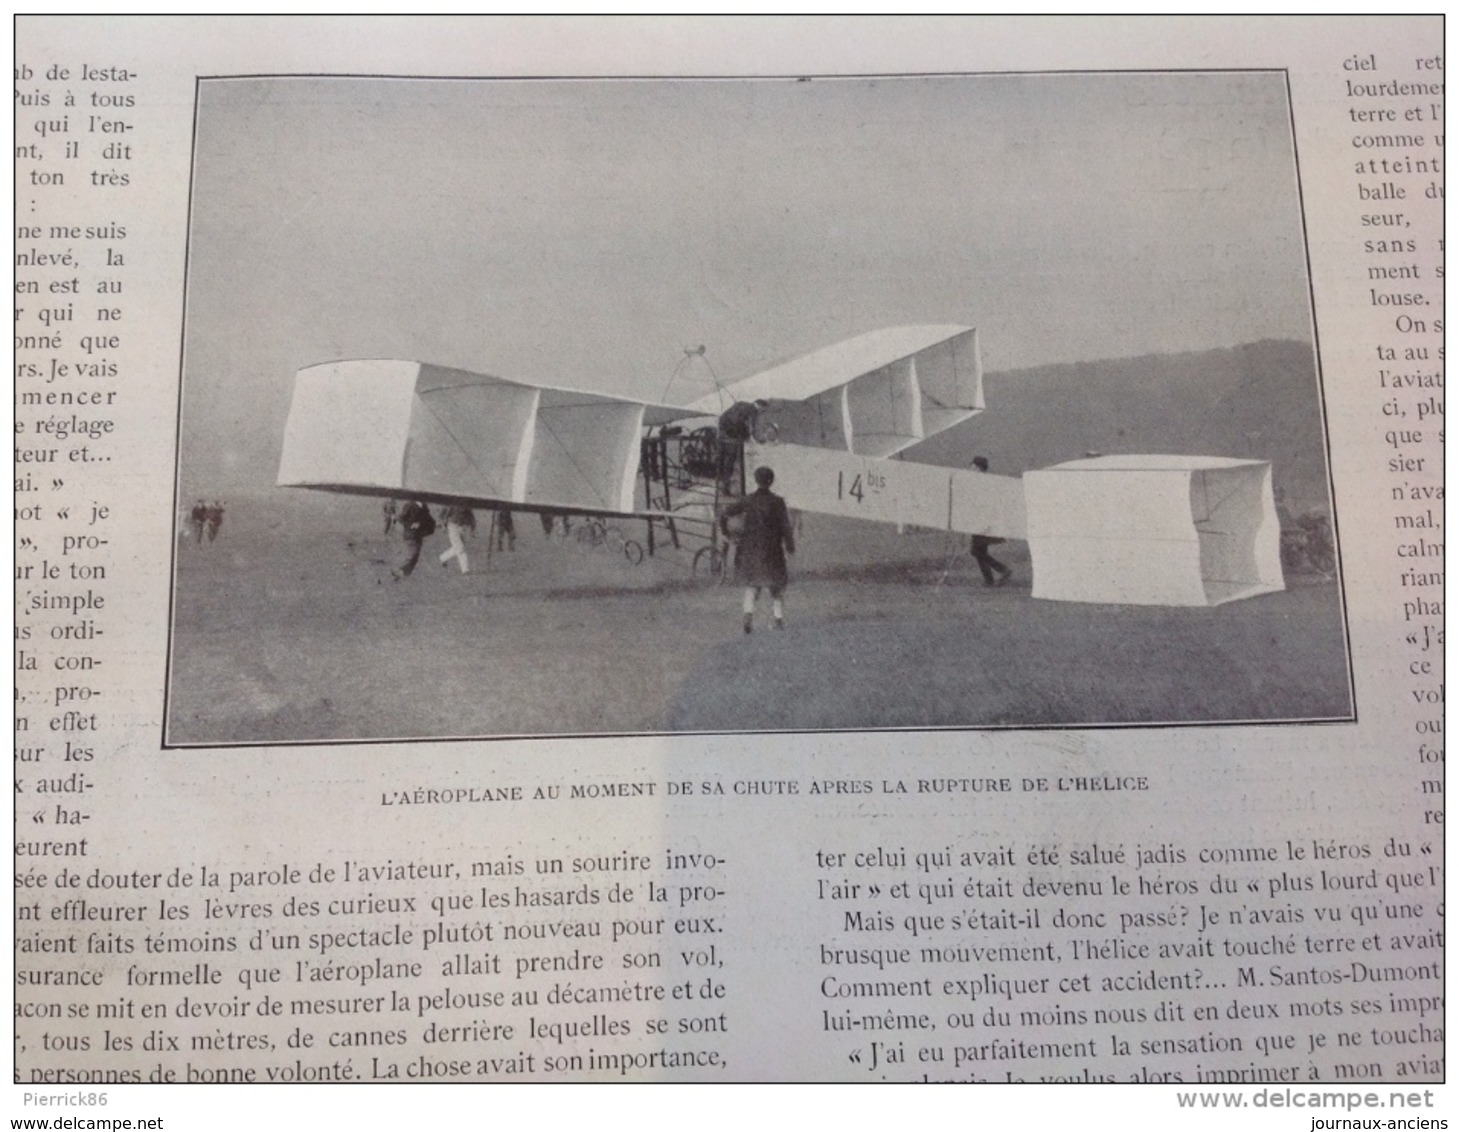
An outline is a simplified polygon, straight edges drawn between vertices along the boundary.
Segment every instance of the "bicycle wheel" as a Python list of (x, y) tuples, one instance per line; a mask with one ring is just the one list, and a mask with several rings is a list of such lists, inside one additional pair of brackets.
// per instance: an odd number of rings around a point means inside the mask
[(623, 550), (625, 556), (631, 564), (636, 566), (641, 563), (644, 557), (644, 551), (641, 545), (635, 540), (628, 540), (624, 543)]
[(603, 544), (606, 538), (606, 533), (604, 525), (600, 520), (590, 519), (582, 522), (578, 527), (576, 533), (576, 538), (579, 548), (585, 551), (591, 550)]
[(693, 559), (692, 574), (697, 577), (701, 576), (715, 578), (723, 576), (724, 566), (724, 553), (716, 546), (706, 546), (697, 551)]

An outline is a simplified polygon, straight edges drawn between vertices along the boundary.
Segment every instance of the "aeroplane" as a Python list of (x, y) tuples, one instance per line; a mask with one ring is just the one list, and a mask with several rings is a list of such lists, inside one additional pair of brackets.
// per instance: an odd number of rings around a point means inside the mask
[[(1036, 598), (1128, 604), (1209, 605), (1284, 589), (1269, 462), (1226, 458), (1152, 455), (1089, 457), (1012, 477), (922, 464), (892, 457), (985, 410), (978, 332), (974, 327), (938, 324), (883, 327), (828, 346), (724, 386), (686, 405), (653, 403), (560, 386), (537, 385), (418, 361), (373, 359), (331, 361), (303, 368), (296, 375), (276, 483), (286, 486), (529, 512), (646, 520), (651, 553), (657, 529), (678, 545), (684, 528), (699, 525), (712, 560), (720, 554), (714, 518), (723, 495), (743, 489), (745, 469), (766, 463), (776, 472), (776, 489), (794, 509), (1029, 542)], [(755, 433), (727, 465), (715, 421), (734, 404), (759, 404)]]

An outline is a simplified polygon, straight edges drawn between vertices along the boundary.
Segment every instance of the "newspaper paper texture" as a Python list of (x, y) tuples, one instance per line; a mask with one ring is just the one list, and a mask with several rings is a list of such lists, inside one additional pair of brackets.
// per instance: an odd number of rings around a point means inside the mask
[(1443, 57), (1437, 18), (848, 22), (834, 45), (801, 21), (21, 19), (16, 50), (16, 1089), (181, 1083), (712, 1082), (1158, 1082), (1186, 1089), (1373, 1090), (1392, 1109), (1443, 1080)]

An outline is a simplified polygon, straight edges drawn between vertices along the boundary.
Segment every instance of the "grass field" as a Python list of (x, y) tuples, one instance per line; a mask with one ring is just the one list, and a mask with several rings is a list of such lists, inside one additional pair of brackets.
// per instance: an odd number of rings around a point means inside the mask
[[(184, 745), (404, 738), (846, 728), (1023, 726), (1344, 718), (1352, 713), (1337, 584), (1296, 578), (1288, 591), (1213, 608), (1185, 609), (1053, 603), (1030, 598), (1027, 548), (1015, 542), (995, 550), (1016, 572), (1009, 586), (985, 589), (961, 538), (806, 515), (792, 574), (786, 632), (740, 633), (740, 589), (691, 577), (689, 553), (664, 552), (635, 566), (607, 549), (546, 540), (534, 515), (517, 516), (517, 551), (486, 557), (485, 512), (468, 576), (437, 565), (445, 533), (431, 538), (414, 575), (397, 584), (389, 577), (403, 544), (383, 538), (379, 505), (369, 500), (282, 491), (233, 501), (215, 544), (178, 543), (167, 740)], [(642, 541), (642, 523), (624, 523), (625, 534)]]

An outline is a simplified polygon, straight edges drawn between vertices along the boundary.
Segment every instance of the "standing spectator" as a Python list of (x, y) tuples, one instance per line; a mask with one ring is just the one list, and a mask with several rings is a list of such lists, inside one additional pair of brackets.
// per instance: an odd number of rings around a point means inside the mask
[(770, 590), (775, 628), (784, 629), (783, 595), (788, 583), (787, 555), (795, 554), (794, 533), (785, 500), (770, 490), (774, 480), (774, 470), (763, 466), (755, 470), (756, 491), (730, 504), (720, 517), (720, 528), (729, 538), (732, 519), (743, 516), (743, 528), (738, 538), (734, 567), (735, 580), (745, 585), (743, 604), (743, 632), (752, 632), (753, 612), (762, 588), (768, 586)]
[(207, 506), (204, 500), (199, 498), (192, 508), (189, 517), (189, 528), (198, 544), (202, 543), (207, 522)]
[(434, 533), (436, 524), (427, 506), (419, 500), (410, 500), (399, 512), (398, 519), (407, 550), (407, 556), (400, 566), (392, 570), (392, 578), (397, 582), (412, 572), (421, 554), (424, 540)]
[(503, 509), (496, 512), (495, 534), (497, 551), (507, 550), (514, 551), (516, 539), (513, 514), (511, 510)]
[(221, 501), (215, 501), (205, 510), (205, 522), (207, 534), (207, 538), (210, 543), (215, 540), (223, 522), (224, 514), (224, 508)]
[[(1005, 542), (1003, 538), (978, 535), (973, 535), (971, 539), (970, 551), (980, 569), (985, 585), (992, 587), (1004, 585), (1011, 575), (1011, 569), (989, 553), (989, 547)], [(984, 456), (976, 456), (972, 462), (974, 467), (985, 474), (989, 469), (989, 461)]]

